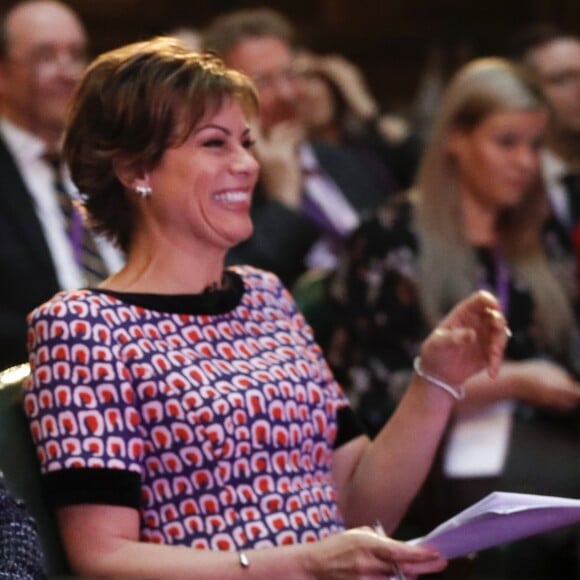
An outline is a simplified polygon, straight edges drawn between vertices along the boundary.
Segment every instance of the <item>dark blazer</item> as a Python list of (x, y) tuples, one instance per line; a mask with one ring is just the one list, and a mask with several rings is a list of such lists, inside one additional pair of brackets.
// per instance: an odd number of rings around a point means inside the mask
[[(230, 264), (246, 263), (275, 272), (286, 285), (291, 285), (305, 269), (304, 260), (310, 248), (322, 233), (319, 227), (305, 215), (268, 198), (258, 184), (254, 197), (251, 215), (254, 226), (254, 232), (251, 238), (231, 250), (226, 261)], [(382, 176), (373, 166), (365, 164), (364, 160), (343, 148), (320, 143), (312, 143), (320, 168), (334, 180), (353, 208), (362, 216), (371, 211), (392, 192), (385, 183)]]
[(14, 160), (7, 148), (4, 141), (0, 136), (0, 276), (2, 280), (0, 287), (0, 368), (26, 361), (26, 315), (35, 307), (45, 301), (59, 290), (55, 269), (48, 246), (34, 208), (34, 201), (27, 189)]

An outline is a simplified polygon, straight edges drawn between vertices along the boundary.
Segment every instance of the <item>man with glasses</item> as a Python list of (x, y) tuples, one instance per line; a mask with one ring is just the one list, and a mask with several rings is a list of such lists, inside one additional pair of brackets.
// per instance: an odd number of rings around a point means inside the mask
[[(58, 157), (66, 110), (77, 81), (85, 66), (87, 45), (86, 33), (78, 17), (64, 4), (51, 0), (27, 0), (14, 5), (0, 18), (0, 278), (0, 368), (26, 360), (25, 339), (25, 316), (30, 310), (50, 297), (59, 289), (79, 287), (86, 284), (85, 269), (80, 256), (86, 249), (85, 244), (90, 239), (70, 200), (74, 188), (66, 176)], [(110, 246), (96, 246), (94, 241), (97, 280), (118, 264), (119, 258)], [(75, 247), (71, 235), (74, 214), (75, 230), (79, 248)], [(69, 215), (65, 217), (63, 205), (66, 201)]]
[(231, 262), (245, 262), (274, 271), (289, 285), (306, 269), (314, 267), (333, 267), (338, 249), (359, 222), (361, 213), (374, 208), (389, 192), (384, 190), (383, 176), (344, 149), (307, 141), (298, 114), (297, 103), (300, 98), (300, 73), (296, 68), (294, 54), (294, 32), (291, 25), (281, 14), (269, 9), (249, 9), (229, 13), (216, 19), (204, 34), (204, 47), (218, 53), (230, 67), (240, 70), (252, 78), (258, 90), (260, 99), (260, 120), (252, 130), (256, 140), (255, 151), (261, 167), (261, 179), (254, 198), (252, 213), (254, 233), (251, 239), (234, 249), (229, 256)]
[(551, 108), (551, 119), (542, 159), (544, 177), (554, 213), (560, 222), (569, 232), (580, 220), (580, 188), (580, 157), (580, 39), (548, 25), (543, 25), (522, 31), (518, 37), (517, 56), (534, 71)]

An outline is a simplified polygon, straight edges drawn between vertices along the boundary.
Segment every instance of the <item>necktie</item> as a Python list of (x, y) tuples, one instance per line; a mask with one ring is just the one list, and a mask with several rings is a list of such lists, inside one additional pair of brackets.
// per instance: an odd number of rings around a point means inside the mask
[(325, 185), (321, 181), (320, 176), (313, 171), (303, 171), (303, 182), (305, 190), (300, 203), (301, 210), (326, 233), (333, 237), (342, 238), (342, 234), (330, 218), (325, 210), (324, 198), (328, 196), (325, 196)]
[(66, 231), (77, 262), (81, 268), (87, 286), (95, 286), (107, 277), (108, 273), (106, 266), (99, 252), (93, 237), (85, 225), (81, 211), (74, 203), (65, 186), (63, 178), (60, 157), (52, 154), (48, 154), (44, 157), (50, 165), (53, 172), (53, 186), (65, 223)]
[(359, 222), (359, 218), (336, 184), (315, 165), (316, 161), (311, 159), (302, 159), (302, 170), (304, 194), (301, 201), (301, 208), (325, 233), (339, 240), (343, 240), (355, 229)]
[(567, 193), (571, 219), (570, 219), (572, 230), (580, 221), (580, 173), (570, 173), (562, 176), (562, 181)]

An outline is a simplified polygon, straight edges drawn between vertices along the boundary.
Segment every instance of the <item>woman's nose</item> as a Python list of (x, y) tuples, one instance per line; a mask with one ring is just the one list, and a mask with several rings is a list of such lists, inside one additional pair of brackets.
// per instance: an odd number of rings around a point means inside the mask
[(259, 170), (259, 164), (257, 160), (251, 151), (245, 147), (241, 147), (239, 153), (237, 154), (233, 164), (233, 169), (237, 172), (241, 172), (249, 174), (258, 174)]
[(517, 160), (520, 166), (530, 171), (536, 170), (539, 166), (539, 152), (535, 147), (524, 145), (518, 149), (517, 154)]

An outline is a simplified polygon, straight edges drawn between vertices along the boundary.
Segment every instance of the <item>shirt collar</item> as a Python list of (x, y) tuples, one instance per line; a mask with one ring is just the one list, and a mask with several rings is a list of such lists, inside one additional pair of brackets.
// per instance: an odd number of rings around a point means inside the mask
[(33, 134), (21, 128), (5, 118), (0, 118), (0, 133), (4, 139), (8, 148), (13, 156), (20, 162), (25, 162), (35, 160), (43, 156), (46, 150), (46, 146), (44, 142)]
[(299, 145), (298, 149), (301, 168), (306, 171), (310, 171), (315, 172), (318, 170), (318, 161), (316, 157), (315, 151), (310, 143), (306, 141), (302, 141)]
[(570, 166), (566, 161), (548, 149), (543, 149), (541, 157), (542, 171), (546, 181), (550, 183), (559, 182), (566, 174), (570, 172), (572, 168)]

